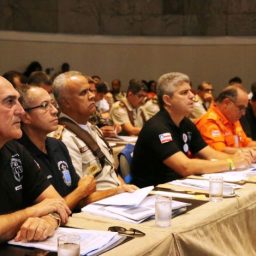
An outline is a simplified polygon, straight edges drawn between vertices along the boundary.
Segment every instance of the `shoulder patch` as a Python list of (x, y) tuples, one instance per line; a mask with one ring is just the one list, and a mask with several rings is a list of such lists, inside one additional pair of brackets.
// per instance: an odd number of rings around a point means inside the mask
[(212, 137), (219, 137), (221, 134), (219, 130), (212, 130), (211, 133)]
[(160, 134), (159, 137), (161, 144), (163, 144), (169, 142), (173, 140), (172, 137), (171, 133), (162, 133), (164, 134)]
[(59, 139), (59, 141), (62, 137), (62, 135), (64, 128), (64, 126), (62, 125), (58, 125), (58, 127), (55, 131), (51, 133), (51, 137), (56, 138), (54, 139)]

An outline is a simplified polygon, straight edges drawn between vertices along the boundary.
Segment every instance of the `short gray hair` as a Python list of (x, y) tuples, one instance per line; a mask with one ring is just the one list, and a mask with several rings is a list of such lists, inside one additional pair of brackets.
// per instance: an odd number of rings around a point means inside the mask
[(167, 95), (172, 96), (173, 93), (178, 86), (185, 82), (190, 84), (190, 78), (185, 74), (177, 72), (171, 72), (169, 73), (163, 74), (158, 80), (157, 92), (158, 100), (160, 108), (163, 108), (164, 104), (163, 97), (163, 95)]
[(52, 86), (54, 96), (58, 104), (60, 105), (60, 100), (62, 96), (62, 92), (65, 88), (70, 78), (74, 76), (82, 76), (82, 73), (78, 71), (69, 71), (64, 73), (63, 73), (57, 76), (54, 80)]

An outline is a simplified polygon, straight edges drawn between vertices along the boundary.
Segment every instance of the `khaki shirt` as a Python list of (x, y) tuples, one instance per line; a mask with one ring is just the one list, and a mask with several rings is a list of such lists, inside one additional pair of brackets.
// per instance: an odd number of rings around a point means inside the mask
[[(96, 141), (107, 160), (103, 168), (102, 168), (98, 158), (95, 157), (92, 152), (84, 142), (75, 134), (69, 130), (64, 127), (60, 135), (60, 131), (57, 132), (60, 139), (64, 142), (67, 147), (75, 169), (79, 176), (82, 177), (86, 175), (93, 174), (98, 168), (102, 169), (100, 173), (95, 177), (96, 181), (96, 186), (97, 190), (102, 190), (107, 189), (114, 188), (120, 185), (120, 182), (117, 176), (114, 166), (114, 159), (107, 146), (100, 136), (101, 132), (97, 127), (87, 122), (87, 126), (79, 126), (88, 131)], [(53, 132), (50, 136), (56, 137)], [(66, 115), (62, 115), (66, 117)]]
[(118, 101), (113, 104), (110, 113), (110, 117), (113, 121), (115, 124), (122, 125), (128, 123), (132, 123), (129, 117), (127, 109), (132, 112), (132, 116), (134, 124), (133, 125), (133, 126), (138, 127), (142, 127), (144, 123), (143, 120), (141, 113), (141, 110), (133, 108), (129, 103), (126, 97), (122, 101)]
[(145, 119), (146, 121), (150, 119), (152, 117), (160, 110), (157, 99), (155, 98), (148, 100), (145, 104), (140, 107), (140, 109), (143, 113), (145, 117)]

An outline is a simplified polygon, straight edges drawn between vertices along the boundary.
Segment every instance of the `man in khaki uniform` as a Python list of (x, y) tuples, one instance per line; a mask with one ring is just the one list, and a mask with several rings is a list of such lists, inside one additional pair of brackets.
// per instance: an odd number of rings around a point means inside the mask
[(145, 85), (141, 82), (133, 80), (131, 80), (128, 88), (126, 97), (119, 101), (113, 104), (110, 113), (111, 118), (115, 124), (121, 125), (123, 133), (130, 135), (138, 135), (143, 125), (146, 120), (144, 119), (143, 115), (139, 109), (139, 107), (143, 104), (146, 97), (146, 89)]
[(96, 109), (94, 95), (90, 90), (90, 86), (86, 77), (79, 72), (71, 71), (62, 74), (56, 77), (53, 83), (53, 92), (61, 111), (60, 118), (60, 123), (66, 125), (58, 130), (58, 137), (66, 144), (74, 166), (79, 176), (82, 177), (90, 174), (95, 176), (96, 182), (96, 187), (97, 191), (90, 195), (88, 199), (89, 202), (95, 201), (105, 197), (126, 191), (131, 192), (135, 190), (135, 186), (125, 184), (121, 177), (117, 176), (114, 166), (114, 161), (111, 149), (105, 141), (100, 130), (95, 126), (88, 122), (90, 115), (93, 114)]
[(139, 110), (142, 111), (142, 115), (143, 115), (145, 120), (147, 121), (148, 120), (156, 114), (160, 110), (157, 98), (157, 96), (153, 97), (153, 98), (148, 100), (145, 104), (140, 107)]

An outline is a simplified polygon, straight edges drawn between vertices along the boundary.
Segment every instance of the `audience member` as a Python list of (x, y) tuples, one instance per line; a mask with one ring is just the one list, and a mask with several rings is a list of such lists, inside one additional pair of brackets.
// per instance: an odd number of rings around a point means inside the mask
[(228, 82), (229, 85), (238, 86), (239, 87), (243, 87), (242, 80), (240, 77), (236, 76), (234, 77), (232, 77)]
[(203, 114), (205, 114), (213, 100), (213, 87), (211, 83), (204, 81), (198, 86), (198, 89), (194, 98), (194, 106), (193, 110), (190, 115), (190, 117), (192, 120), (200, 118)]
[(35, 71), (33, 72), (32, 72), (28, 79), (28, 84), (31, 85), (42, 87), (44, 89), (49, 93), (52, 93), (52, 82), (50, 78), (45, 72), (41, 71)]
[[(96, 97), (99, 101), (101, 98), (101, 96), (97, 95), (98, 93), (96, 88), (96, 84), (94, 80), (90, 77), (87, 77), (88, 82), (90, 86), (90, 90), (95, 96), (96, 106), (96, 110), (94, 113), (90, 115), (89, 120), (90, 122), (100, 128), (102, 132), (104, 137), (116, 137), (117, 135), (121, 130), (121, 126), (114, 125), (113, 121), (110, 119), (109, 112), (102, 113), (98, 108), (97, 106), (97, 102)], [(97, 86), (100, 85), (99, 83)], [(106, 90), (104, 89), (103, 89), (104, 91)]]
[(233, 153), (237, 152), (241, 148), (252, 147), (256, 147), (256, 142), (247, 137), (243, 130), (239, 120), (245, 113), (248, 103), (248, 94), (242, 87), (238, 87), (234, 85), (225, 88), (219, 95), (216, 100), (216, 103), (211, 105), (207, 113), (200, 118), (200, 119), (196, 121), (196, 125), (205, 141), (209, 145), (217, 150), (222, 151), (228, 153)]
[(61, 111), (60, 118), (60, 122), (65, 125), (59, 136), (66, 145), (68, 149), (74, 166), (80, 177), (91, 174), (91, 175), (95, 176), (97, 191), (92, 194), (88, 197), (88, 201), (95, 201), (108, 196), (127, 191), (128, 192), (134, 191), (137, 187), (125, 184), (121, 177), (118, 176), (115, 170), (115, 165), (112, 150), (104, 139), (100, 130), (95, 126), (91, 125), (88, 121), (90, 116), (95, 110), (95, 96), (90, 90), (88, 79), (79, 72), (71, 71), (60, 75), (53, 81), (53, 92)]
[(121, 100), (114, 103), (112, 107), (110, 112), (110, 116), (114, 123), (121, 126), (122, 130), (125, 134), (132, 135), (138, 135), (145, 121), (139, 110), (139, 108), (144, 102), (146, 98), (146, 89), (145, 85), (141, 82), (134, 79), (130, 81), (127, 91), (126, 97)]
[(121, 81), (119, 79), (116, 79), (112, 80), (111, 84), (112, 90), (111, 88), (111, 92), (113, 96), (114, 101), (118, 101), (122, 100), (125, 96), (125, 92), (122, 92), (121, 89)]
[(149, 99), (153, 99), (157, 97), (156, 93), (157, 83), (156, 81), (152, 80), (151, 80), (147, 82), (148, 91), (147, 94), (147, 98)]
[(19, 72), (17, 71), (15, 71), (11, 70), (13, 71), (8, 71), (3, 74), (3, 77), (9, 81), (16, 89), (22, 87), (25, 83), (26, 85), (27, 79), (27, 78)]
[(30, 63), (27, 67), (24, 73), (23, 74), (24, 76), (28, 78), (31, 74), (32, 73), (35, 71), (42, 71), (42, 67), (40, 63), (38, 61), (34, 61)]
[[(141, 187), (163, 183), (179, 178), (194, 174), (198, 174), (218, 172), (229, 170), (239, 167), (245, 167), (252, 163), (252, 157), (248, 152), (244, 153), (239, 152), (234, 157), (215, 150), (208, 146), (204, 141), (196, 127), (187, 117), (193, 109), (193, 101), (194, 95), (191, 90), (190, 81), (187, 75), (180, 73), (168, 73), (161, 76), (158, 81), (158, 88), (157, 92), (160, 110), (156, 115), (146, 122), (140, 133), (134, 150), (131, 171), (133, 179), (133, 183)], [(189, 158), (192, 156), (196, 156), (196, 158)], [(209, 161), (214, 158), (216, 161)]]
[(0, 242), (14, 238), (18, 241), (23, 240), (27, 241), (36, 240), (43, 240), (52, 235), (59, 224), (60, 219), (65, 223), (70, 212), (64, 201), (56, 191), (44, 177), (35, 163), (33, 159), (23, 146), (13, 140), (21, 137), (22, 133), (20, 127), (21, 119), (24, 114), (24, 111), (19, 102), (19, 94), (9, 82), (4, 78), (0, 76), (0, 156), (1, 160), (0, 165), (1, 172), (0, 187)]
[(80, 179), (73, 166), (67, 149), (64, 143), (54, 138), (47, 137), (47, 134), (56, 130), (58, 125), (58, 119), (57, 115), (58, 111), (53, 100), (47, 91), (40, 87), (28, 86), (20, 90), (22, 107), (25, 109), (25, 113), (22, 119), (22, 125), (23, 135), (19, 142), (24, 145), (26, 149), (30, 152), (36, 162), (46, 177), (59, 193), (65, 200), (70, 209), (80, 208), (86, 204), (86, 199), (88, 195), (95, 191), (96, 184), (94, 180), (93, 176), (86, 176)]
[(143, 115), (143, 120), (148, 120), (152, 117), (160, 110), (157, 98), (157, 96), (154, 96), (156, 97), (150, 99), (146, 101), (146, 103), (141, 106), (140, 106), (139, 110), (141, 111), (141, 115)]
[(252, 139), (252, 140), (256, 141), (256, 90), (252, 95), (251, 99), (249, 102), (245, 115), (241, 117), (240, 121), (244, 131), (245, 131), (246, 135)]

